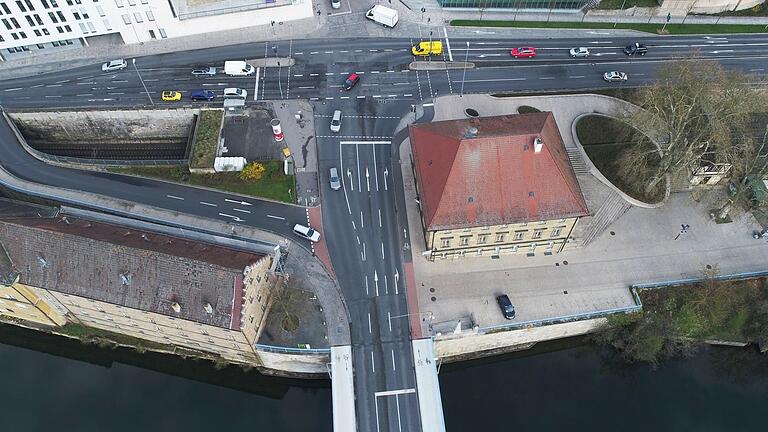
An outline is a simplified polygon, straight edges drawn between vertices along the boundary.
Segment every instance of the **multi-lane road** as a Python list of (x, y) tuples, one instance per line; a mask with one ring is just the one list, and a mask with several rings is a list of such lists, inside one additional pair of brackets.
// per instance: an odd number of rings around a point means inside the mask
[[(363, 431), (421, 431), (420, 425), (403, 276), (403, 263), (409, 261), (407, 226), (404, 222), (402, 190), (395, 175), (399, 168), (395, 147), (403, 136), (394, 137), (399, 120), (410, 113), (411, 106), (444, 94), (569, 90), (642, 85), (652, 81), (657, 68), (665, 61), (687, 57), (696, 49), (702, 59), (763, 76), (768, 68), (768, 37), (763, 35), (740, 35), (656, 37), (639, 40), (648, 46), (648, 55), (628, 58), (621, 49), (632, 40), (625, 38), (520, 40), (447, 38), (445, 34), (431, 36), (444, 40), (445, 54), (431, 62), (468, 61), (476, 66), (469, 70), (411, 71), (410, 39), (369, 39), (274, 41), (137, 58), (123, 71), (103, 74), (96, 65), (0, 82), (0, 104), (7, 110), (61, 107), (136, 107), (221, 106), (223, 87), (241, 87), (249, 92), (248, 101), (296, 99), (313, 100), (324, 221), (323, 232), (338, 280), (350, 311), (359, 427)], [(306, 219), (302, 208), (146, 180), (49, 166), (31, 157), (18, 146), (6, 126), (0, 129), (0, 139), (3, 167), (20, 177), (49, 185), (92, 192), (195, 215), (257, 227), (288, 236), (293, 223)], [(192, 77), (190, 70), (205, 66), (221, 67), (225, 60), (266, 58), (294, 58), (292, 66), (260, 68), (250, 77), (232, 77), (221, 74), (209, 77)], [(195, 89), (215, 90), (218, 96), (213, 103), (188, 102), (188, 94)], [(536, 46), (539, 55), (532, 59), (512, 59), (508, 51), (515, 46)], [(613, 70), (627, 72), (629, 81), (619, 84), (604, 83), (602, 73)], [(339, 168), (343, 189), (332, 191), (326, 179), (329, 167)], [(336, 108), (345, 113), (339, 134), (329, 132), (330, 115)], [(354, 71), (363, 78), (352, 91), (342, 91), (343, 78)], [(162, 90), (180, 90), (186, 98), (180, 102), (161, 102)], [(592, 50), (589, 58), (571, 59), (567, 51), (580, 45)]]

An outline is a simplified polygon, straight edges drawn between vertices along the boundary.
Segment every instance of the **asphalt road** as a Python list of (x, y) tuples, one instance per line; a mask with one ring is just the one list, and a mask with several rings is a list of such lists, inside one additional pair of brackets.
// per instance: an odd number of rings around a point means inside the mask
[[(0, 82), (0, 104), (9, 110), (63, 107), (136, 107), (221, 106), (223, 87), (238, 87), (248, 90), (248, 101), (302, 98), (314, 101), (321, 191), (324, 221), (323, 234), (351, 314), (358, 424), (365, 431), (420, 431), (410, 338), (402, 265), (411, 258), (405, 245), (410, 237), (402, 210), (403, 202), (393, 137), (398, 120), (408, 113), (411, 106), (441, 94), (573, 90), (642, 85), (652, 81), (658, 67), (666, 61), (687, 56), (695, 49), (704, 61), (718, 61), (728, 67), (764, 76), (768, 66), (767, 35), (720, 35), (640, 38), (649, 47), (647, 56), (629, 58), (621, 51), (628, 38), (551, 39), (537, 40), (443, 38), (446, 53), (429, 61), (470, 61), (477, 67), (469, 70), (409, 71), (411, 39), (373, 39), (278, 41), (143, 57), (117, 73), (102, 73), (98, 65)], [(223, 193), (196, 190), (161, 182), (48, 166), (25, 154), (3, 125), (0, 129), (0, 148), (3, 165), (15, 175), (41, 183), (93, 192), (196, 215), (255, 226), (288, 236), (294, 222), (305, 220), (302, 208), (249, 199), (250, 206), (234, 204), (242, 199)], [(222, 67), (225, 60), (263, 58), (268, 57), (293, 57), (297, 63), (289, 67), (262, 68), (252, 77), (231, 77), (221, 74), (208, 78), (190, 76), (191, 69), (207, 66)], [(186, 97), (195, 89), (212, 89), (219, 95), (213, 103), (192, 103)], [(539, 55), (533, 59), (511, 59), (510, 47), (536, 45)], [(334, 108), (345, 112), (341, 132), (334, 135), (327, 127)], [(602, 73), (612, 70), (627, 72), (629, 81), (610, 85), (602, 80)], [(333, 192), (328, 185), (328, 168), (339, 167), (343, 189)], [(341, 90), (342, 82), (351, 71), (363, 76), (357, 87), (348, 92)], [(160, 102), (162, 90), (180, 90), (186, 98), (180, 102)], [(570, 59), (568, 49), (579, 46), (590, 47), (590, 58)]]

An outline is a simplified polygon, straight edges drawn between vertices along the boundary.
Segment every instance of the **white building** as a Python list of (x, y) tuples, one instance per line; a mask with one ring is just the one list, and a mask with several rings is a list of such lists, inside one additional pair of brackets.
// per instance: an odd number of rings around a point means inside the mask
[(169, 38), (269, 24), (278, 25), (285, 21), (307, 18), (313, 15), (312, 0), (0, 0), (0, 59), (7, 60), (29, 55), (44, 50), (53, 50), (79, 47), (98, 37), (120, 37), (125, 44), (139, 43), (156, 39)]

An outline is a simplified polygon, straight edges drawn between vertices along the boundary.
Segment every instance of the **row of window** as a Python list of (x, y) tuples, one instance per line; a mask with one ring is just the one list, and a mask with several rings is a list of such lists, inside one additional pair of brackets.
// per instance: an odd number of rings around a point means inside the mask
[[(495, 233), (495, 243), (501, 243), (509, 240), (509, 232)], [(514, 236), (513, 241), (521, 241), (525, 240), (525, 234), (529, 231), (525, 230), (513, 232)], [(478, 234), (476, 244), (487, 244), (490, 234)], [(541, 229), (534, 229), (532, 234), (531, 239), (541, 239), (544, 231), (546, 231), (546, 227)], [(474, 236), (470, 235), (465, 236), (460, 236), (459, 242), (459, 246), (469, 246), (469, 240)], [(550, 238), (555, 238), (560, 236), (564, 227), (554, 227), (550, 233)], [(452, 238), (441, 238), (441, 247), (446, 248), (451, 247)]]
[[(501, 225), (493, 227), (489, 226), (486, 226), (479, 228), (485, 231), (491, 230), (492, 228), (497, 229), (506, 229), (510, 227), (506, 223), (505, 225)], [(520, 227), (526, 227), (530, 224), (527, 222), (522, 222), (514, 225), (515, 228)], [(550, 221), (540, 221), (538, 222), (531, 222), (530, 225), (545, 225)], [(470, 232), (473, 228), (465, 228), (458, 232)], [(452, 231), (443, 231), (440, 233), (446, 234), (450, 234)], [(567, 220), (561, 219), (557, 221), (562, 224)]]
[[(133, 15), (136, 23), (141, 23), (144, 21), (141, 12), (134, 12)], [(122, 16), (123, 20), (126, 25), (132, 24), (131, 17), (129, 14), (123, 14)], [(148, 21), (155, 21), (155, 17), (151, 11), (146, 11), (146, 14)]]
[[(115, 2), (118, 8), (120, 8), (124, 7), (124, 3), (123, 0), (115, 0)], [(128, 0), (128, 1), (129, 6), (133, 6), (137, 5), (136, 0)], [(148, 4), (148, 0), (140, 0), (141, 4)]]

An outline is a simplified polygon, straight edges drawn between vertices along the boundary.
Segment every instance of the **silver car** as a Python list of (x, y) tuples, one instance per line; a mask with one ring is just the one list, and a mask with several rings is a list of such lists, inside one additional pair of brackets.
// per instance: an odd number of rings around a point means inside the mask
[(116, 71), (121, 70), (127, 67), (127, 62), (123, 59), (116, 59), (118, 60), (113, 60), (103, 64), (102, 69), (103, 72), (112, 72)]
[(223, 95), (228, 98), (240, 98), (244, 99), (248, 97), (247, 96), (248, 92), (246, 90), (239, 88), (225, 88), (223, 92)]
[(336, 167), (331, 167), (330, 170), (329, 176), (330, 182), (330, 186), (332, 190), (339, 190), (341, 187), (340, 179), (338, 175), (338, 172)]
[(604, 73), (603, 78), (605, 81), (610, 82), (622, 82), (627, 80), (628, 78), (627, 74), (623, 72), (615, 71), (612, 71)]
[(216, 75), (216, 68), (214, 67), (209, 67), (201, 69), (196, 69), (192, 71), (192, 75), (199, 76), (212, 76)]
[(570, 56), (574, 58), (584, 58), (589, 57), (590, 53), (589, 49), (585, 47), (576, 47), (578, 48), (574, 48), (570, 49)]
[(300, 224), (296, 224), (293, 229), (293, 232), (297, 235), (301, 237), (309, 240), (313, 242), (318, 242), (320, 239), (320, 233), (316, 231), (309, 227)]

